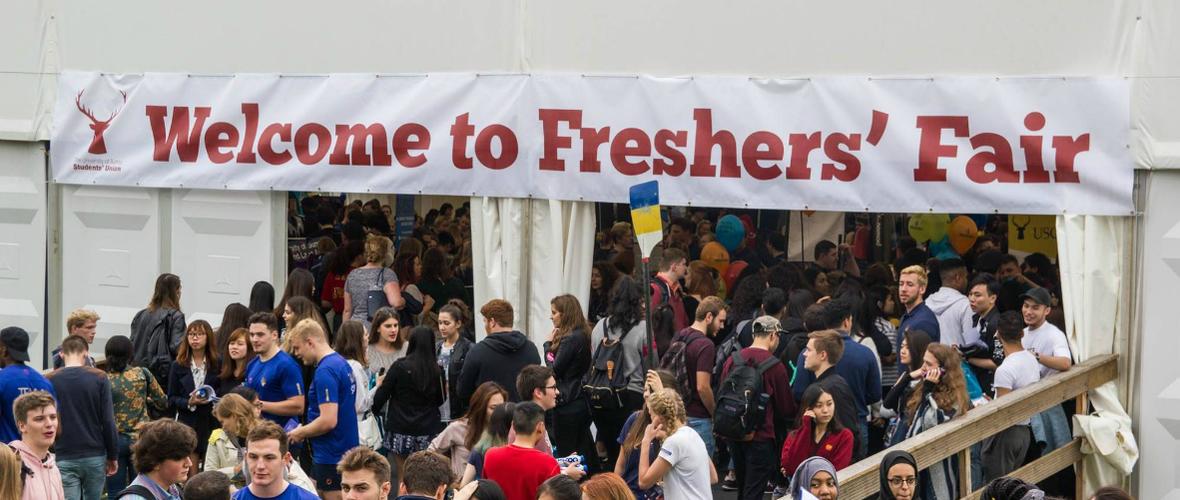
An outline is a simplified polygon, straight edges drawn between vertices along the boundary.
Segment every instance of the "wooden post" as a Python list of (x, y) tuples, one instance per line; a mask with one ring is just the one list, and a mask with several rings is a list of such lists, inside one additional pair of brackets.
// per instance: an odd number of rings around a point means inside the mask
[(969, 447), (958, 452), (958, 490), (957, 494), (958, 498), (964, 498), (971, 494), (972, 490), (971, 471), (970, 447)]
[[(1075, 463), (1075, 498), (1079, 499), (1083, 498), (1085, 484), (1084, 473), (1084, 455), (1079, 455), (1079, 459)], [(1075, 399), (1075, 415), (1088, 415), (1089, 406), (1088, 403), (1088, 392), (1080, 392)]]

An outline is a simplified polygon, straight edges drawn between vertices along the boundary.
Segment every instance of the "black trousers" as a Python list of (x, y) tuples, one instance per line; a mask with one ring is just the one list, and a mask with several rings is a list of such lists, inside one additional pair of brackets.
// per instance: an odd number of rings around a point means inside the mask
[(769, 482), (773, 480), (779, 468), (779, 454), (775, 453), (775, 441), (759, 441), (733, 442), (730, 447), (733, 453), (738, 489), (738, 500), (762, 500), (766, 495), (765, 490)]
[(598, 467), (594, 442), (590, 431), (591, 417), (589, 406), (584, 399), (579, 399), (554, 408), (552, 412), (553, 421), (549, 431), (554, 449), (554, 457), (566, 457), (573, 453), (582, 455), (590, 473), (597, 472)]
[(630, 391), (624, 391), (621, 396), (622, 408), (608, 411), (598, 410), (592, 412), (592, 418), (597, 431), (596, 441), (602, 443), (607, 451), (608, 456), (607, 467), (613, 468), (618, 459), (620, 446), (618, 438), (622, 428), (630, 414), (641, 408), (643, 404), (643, 397), (641, 393)]

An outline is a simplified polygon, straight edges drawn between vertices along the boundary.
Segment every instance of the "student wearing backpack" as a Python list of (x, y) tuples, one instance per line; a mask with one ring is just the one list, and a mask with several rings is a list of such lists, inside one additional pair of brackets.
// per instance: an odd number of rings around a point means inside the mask
[(713, 418), (715, 403), (712, 382), (716, 348), (712, 339), (725, 324), (727, 313), (725, 304), (718, 297), (706, 297), (698, 307), (694, 323), (677, 334), (667, 352), (661, 360), (660, 367), (676, 374), (680, 392), (684, 397), (687, 419), (685, 423), (700, 435), (711, 458), (715, 449), (713, 433)]
[(184, 314), (179, 310), (181, 291), (181, 282), (178, 276), (168, 273), (158, 275), (151, 300), (147, 307), (136, 314), (132, 320), (130, 337), (133, 344), (133, 360), (135, 366), (147, 367), (154, 375), (158, 383), (166, 384), (172, 361), (185, 337), (186, 323)]
[(661, 304), (666, 303), (671, 306), (674, 314), (674, 323), (676, 332), (688, 326), (688, 318), (685, 312), (684, 301), (680, 284), (680, 280), (684, 278), (688, 271), (687, 261), (685, 253), (680, 248), (668, 248), (663, 251), (660, 261), (657, 274), (651, 284), (651, 295), (650, 306), (653, 311)]
[(640, 283), (628, 276), (622, 276), (611, 293), (606, 317), (595, 326), (591, 334), (591, 344), (594, 350), (582, 393), (591, 406), (592, 419), (597, 430), (596, 441), (602, 443), (607, 451), (608, 463), (616, 463), (619, 453), (619, 445), (614, 437), (618, 435), (629, 415), (642, 406), (644, 377), (643, 355), (646, 341), (646, 325), (644, 321), (644, 302), (647, 298)]
[(718, 434), (730, 440), (736, 474), (739, 500), (760, 500), (764, 495), (766, 485), (774, 478), (776, 471), (776, 422), (785, 421), (795, 413), (795, 405), (786, 368), (775, 354), (779, 341), (780, 322), (772, 316), (761, 316), (753, 322), (751, 346), (741, 350), (724, 363), (713, 425)]

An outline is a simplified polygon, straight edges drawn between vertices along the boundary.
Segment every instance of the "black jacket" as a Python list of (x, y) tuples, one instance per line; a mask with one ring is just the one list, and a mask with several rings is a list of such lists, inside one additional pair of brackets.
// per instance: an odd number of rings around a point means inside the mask
[(470, 349), (460, 377), (458, 395), (461, 400), (468, 400), (480, 384), (490, 381), (500, 384), (508, 392), (510, 401), (520, 401), (515, 385), (517, 375), (528, 364), (542, 364), (536, 345), (521, 332), (514, 331), (491, 334)]
[(834, 365), (818, 377), (814, 383), (823, 387), (824, 391), (832, 395), (836, 408), (835, 418), (839, 420), (843, 427), (852, 431), (854, 439), (854, 461), (864, 457), (856, 457), (859, 448), (860, 434), (858, 430), (860, 426), (857, 416), (856, 399), (847, 381), (837, 373)]
[(553, 369), (559, 392), (558, 405), (561, 406), (571, 402), (580, 402), (582, 381), (591, 366), (591, 356), (590, 339), (588, 333), (579, 328), (572, 331), (560, 344), (556, 352), (551, 353), (547, 341), (545, 346), (546, 356), (546, 365)]
[[(465, 338), (461, 334), (453, 347), (448, 370), (447, 383), (447, 389), (450, 402), (450, 421), (464, 416), (470, 401), (458, 397), (459, 378), (468, 354), (474, 343)], [(443, 345), (443, 341), (436, 342), (435, 355), (438, 356)]]
[(386, 425), (387, 433), (415, 436), (434, 435), (443, 430), (439, 406), (445, 401), (441, 369), (425, 379), (414, 374), (410, 359), (403, 358), (394, 362), (378, 387), (373, 399), (372, 409), (376, 414), (387, 402), (391, 402), (386, 415)]
[[(193, 427), (198, 420), (212, 421), (212, 404), (195, 406), (195, 411), (189, 409), (189, 395), (196, 390), (192, 371), (190, 366), (174, 362), (171, 367), (166, 386), (166, 392), (170, 404), (178, 413), (178, 420)], [(219, 367), (210, 360), (206, 362), (208, 368), (203, 385), (211, 386), (216, 392), (218, 397), (223, 396), (218, 375)]]

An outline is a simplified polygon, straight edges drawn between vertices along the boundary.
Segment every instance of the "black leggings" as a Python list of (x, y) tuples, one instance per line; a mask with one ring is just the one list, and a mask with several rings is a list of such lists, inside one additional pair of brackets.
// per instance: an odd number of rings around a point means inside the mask
[(596, 441), (602, 443), (606, 449), (608, 454), (607, 467), (613, 468), (618, 458), (620, 445), (618, 441), (619, 434), (628, 417), (634, 412), (642, 407), (643, 401), (642, 393), (625, 390), (621, 395), (622, 408), (606, 411), (601, 410), (593, 411), (593, 421), (597, 430)]
[(598, 472), (598, 463), (593, 439), (590, 430), (591, 419), (590, 408), (584, 399), (579, 399), (557, 407), (553, 411), (553, 425), (548, 428), (554, 448), (554, 457), (563, 457), (576, 453), (583, 456), (590, 473)]

